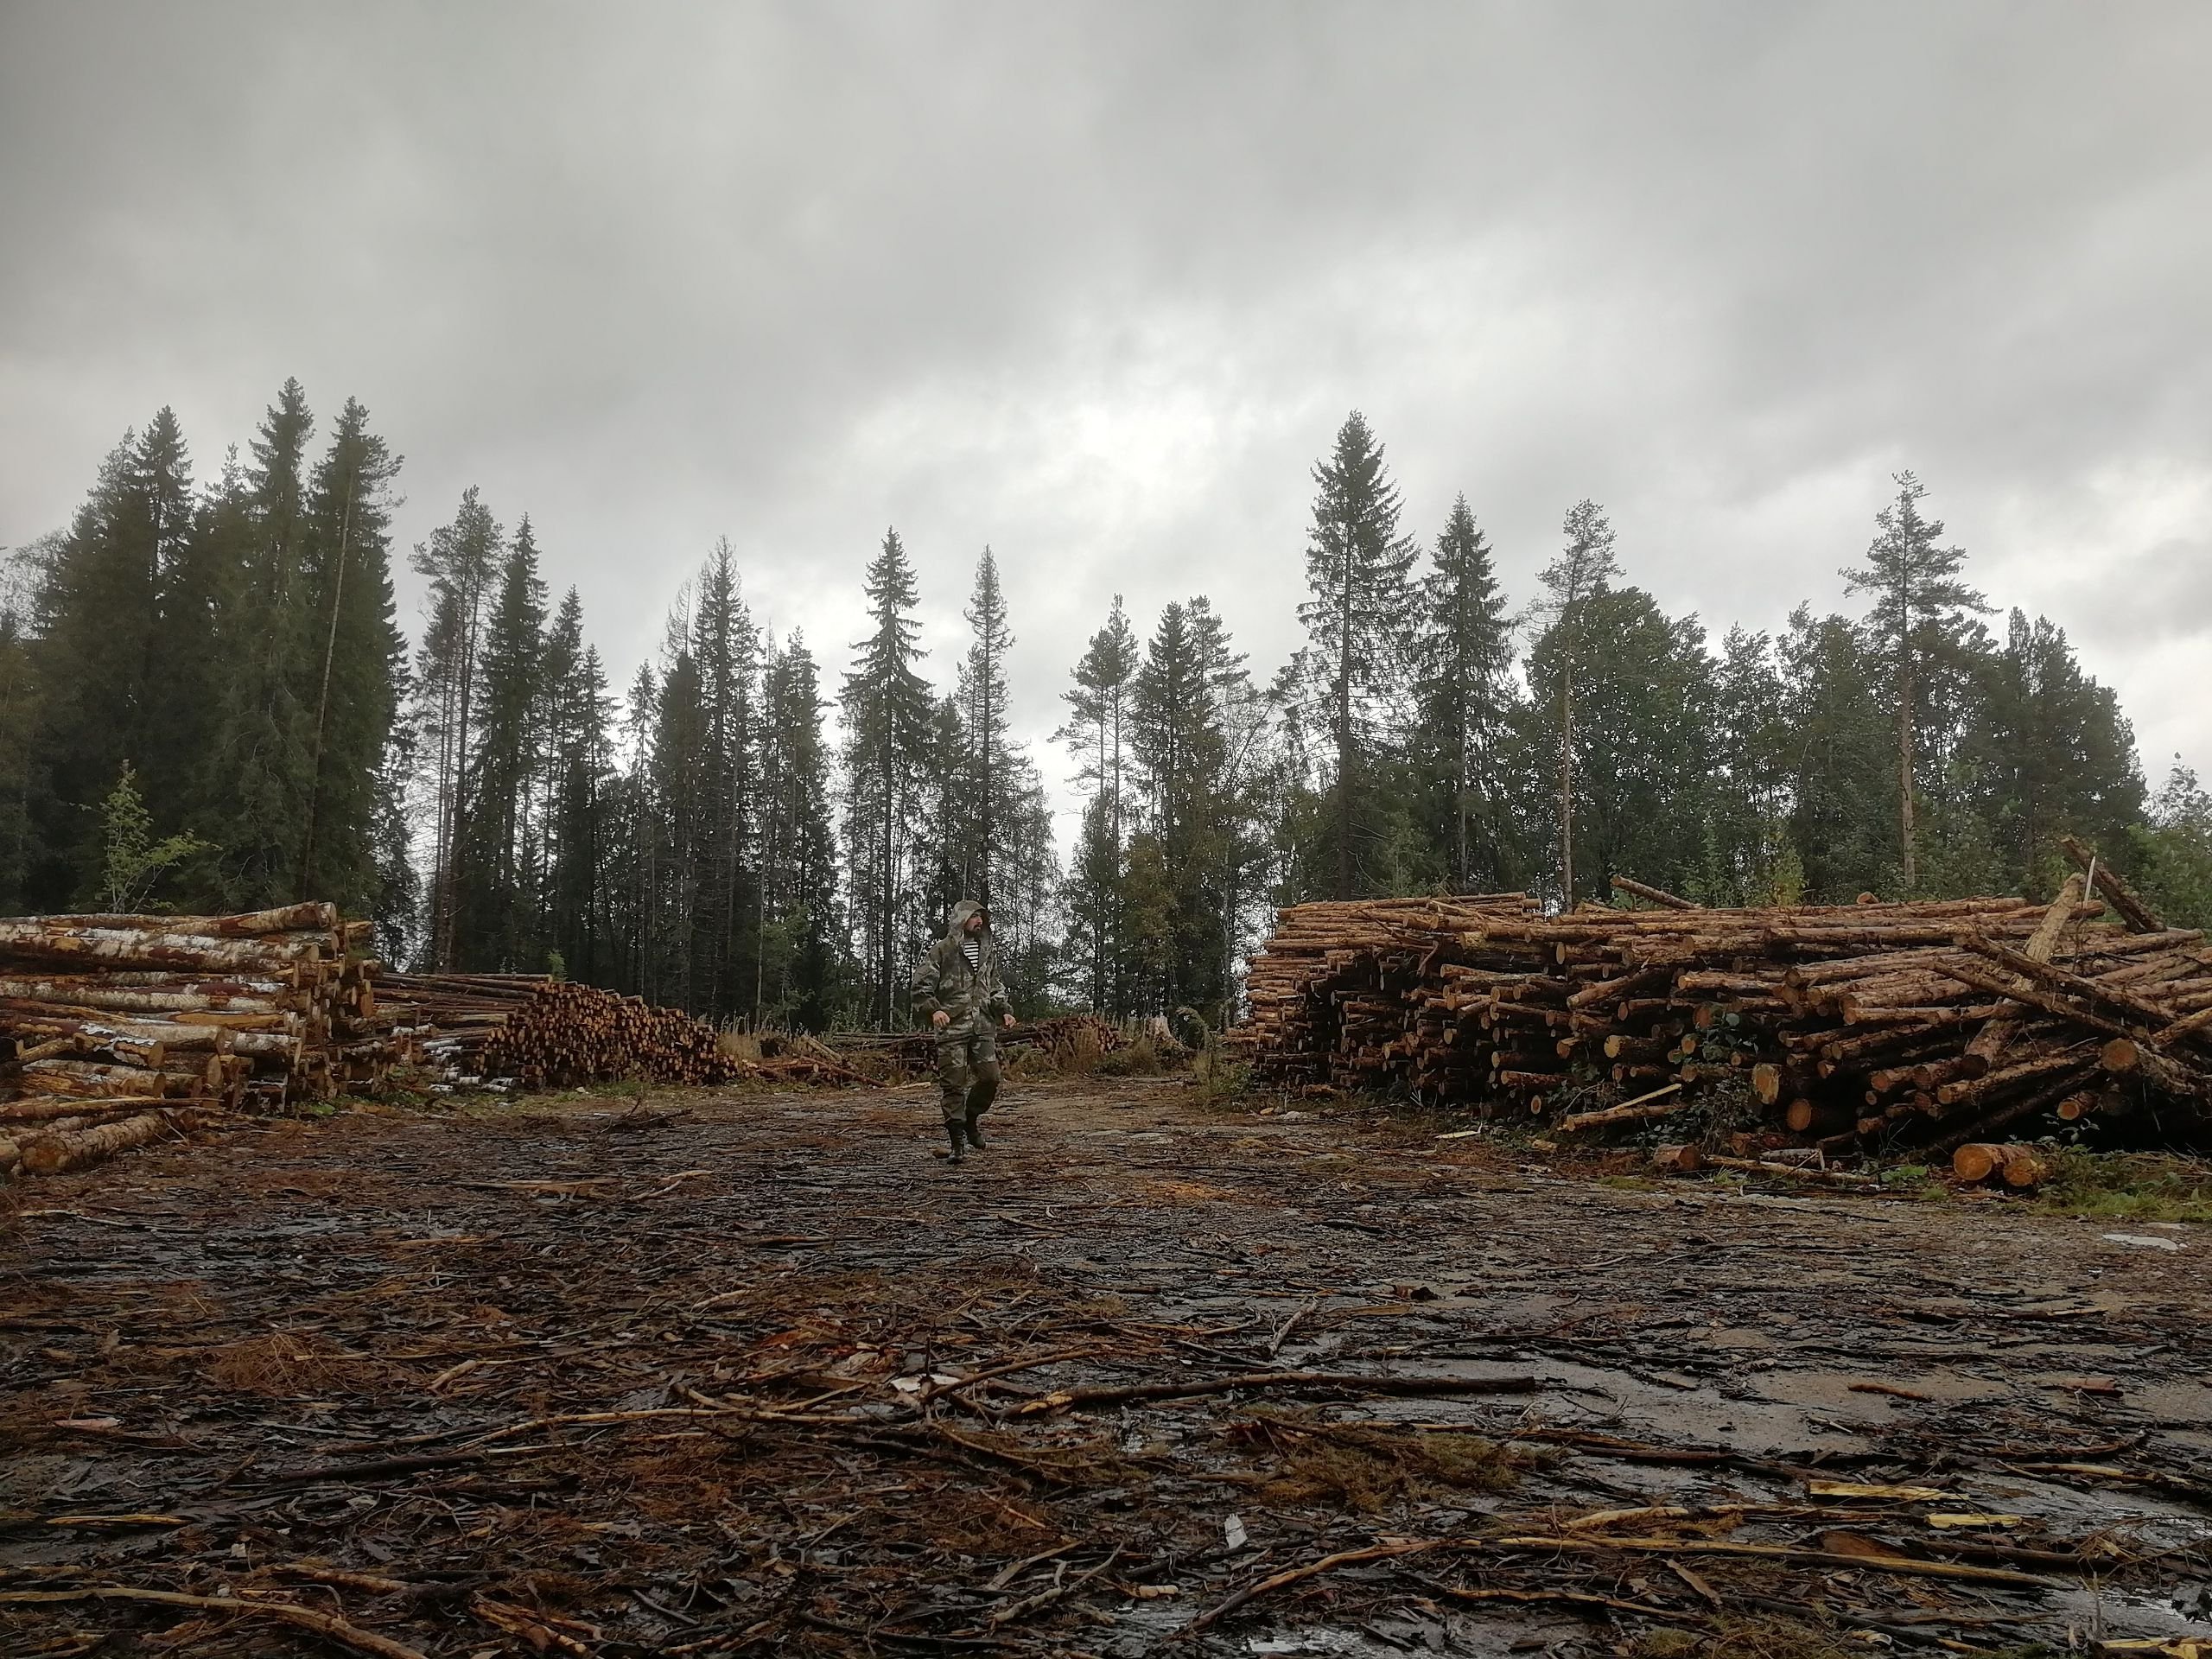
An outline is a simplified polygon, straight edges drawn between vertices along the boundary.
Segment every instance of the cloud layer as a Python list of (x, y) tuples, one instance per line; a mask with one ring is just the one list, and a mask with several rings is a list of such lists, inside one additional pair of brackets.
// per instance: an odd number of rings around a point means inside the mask
[(0, 544), (60, 524), (122, 428), (174, 403), (209, 474), (289, 373), (325, 411), (359, 394), (408, 461), (401, 536), (420, 540), (472, 482), (505, 519), (530, 512), (556, 588), (573, 582), (618, 673), (652, 650), (675, 588), (726, 531), (765, 621), (805, 630), (835, 673), (858, 629), (858, 571), (888, 523), (921, 563), (936, 670), (949, 677), (972, 561), (987, 541), (1001, 556), (1015, 617), (1017, 713), (1046, 762), (1067, 669), (1118, 590), (1143, 623), (1166, 599), (1210, 592), (1263, 670), (1294, 645), (1310, 466), (1353, 405), (1376, 426), (1424, 538), (1464, 489), (1522, 595), (1578, 497), (1608, 505), (1630, 576), (1717, 626), (1774, 626), (1797, 600), (1835, 607), (1895, 467), (1915, 467), (1993, 599), (2051, 613), (2126, 703), (2154, 779), (2177, 749), (2212, 771), (2212, 12), (2191, 4), (1516, 6), (1128, 3), (449, 8), (18, 4), (0, 14)]

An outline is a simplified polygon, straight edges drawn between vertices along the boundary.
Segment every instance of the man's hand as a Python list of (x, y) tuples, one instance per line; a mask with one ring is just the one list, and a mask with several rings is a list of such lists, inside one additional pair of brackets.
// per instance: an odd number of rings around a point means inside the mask
[(949, 1025), (950, 1016), (946, 1010), (939, 1009), (933, 1012), (931, 1017), (932, 1025), (937, 1027), (942, 1028)]
[(1002, 1015), (1001, 1021), (1003, 1027), (1011, 1030), (1016, 1024), (1016, 1018), (1011, 1012)]

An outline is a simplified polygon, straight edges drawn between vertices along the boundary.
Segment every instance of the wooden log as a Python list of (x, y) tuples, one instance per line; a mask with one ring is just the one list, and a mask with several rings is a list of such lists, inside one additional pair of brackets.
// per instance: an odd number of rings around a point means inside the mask
[(1668, 1173), (1692, 1173), (1704, 1167), (1706, 1161), (1702, 1149), (1694, 1143), (1665, 1143), (1654, 1148), (1649, 1162), (1656, 1172)]
[(127, 929), (224, 938), (245, 938), (286, 932), (333, 932), (340, 926), (337, 906), (323, 901), (308, 901), (257, 912), (213, 916), (121, 913), (49, 916), (35, 918), (48, 924), (73, 928)]
[(30, 1136), (18, 1142), (22, 1167), (30, 1173), (46, 1174), (61, 1173), (104, 1160), (116, 1153), (156, 1139), (171, 1127), (164, 1116), (149, 1113), (71, 1132)]
[(1641, 899), (1666, 909), (1679, 911), (1691, 911), (1703, 908), (1694, 902), (1624, 876), (1615, 874), (1611, 880), (1611, 889)]
[(128, 1096), (111, 1098), (39, 1096), (0, 1102), (0, 1126), (42, 1124), (69, 1117), (97, 1118), (146, 1112), (149, 1108), (149, 1096)]
[(0, 918), (0, 957), (61, 963), (101, 963), (118, 968), (169, 969), (198, 971), (228, 969), (296, 976), (302, 966), (319, 961), (330, 942), (316, 936), (275, 935), (232, 939), (136, 928), (70, 927), (33, 918)]
[[(2085, 891), (2082, 875), (2069, 877), (2021, 952), (2031, 960), (2048, 964), (2069, 919)], [(1985, 1024), (1967, 1045), (1967, 1054), (1994, 1063), (2001, 1058), (2019, 1031), (2023, 1020), (2014, 1014), (2002, 1014)]]
[(1965, 1182), (1977, 1183), (1996, 1179), (2016, 1189), (2039, 1185), (2050, 1175), (2050, 1160), (2036, 1147), (2012, 1143), (1969, 1142), (1954, 1150), (1951, 1161), (1954, 1176)]
[(1619, 1123), (1647, 1121), (1669, 1116), (1692, 1103), (1684, 1098), (1661, 1098), (1677, 1095), (1681, 1086), (1677, 1082), (1615, 1107), (1569, 1116), (1558, 1124), (1559, 1132), (1567, 1133)]
[(2099, 861), (2093, 849), (2076, 836), (2069, 834), (2058, 837), (2061, 848), (2085, 872), (2094, 869), (2096, 889), (2136, 933), (2154, 933), (2164, 931), (2157, 915), (2108, 865)]

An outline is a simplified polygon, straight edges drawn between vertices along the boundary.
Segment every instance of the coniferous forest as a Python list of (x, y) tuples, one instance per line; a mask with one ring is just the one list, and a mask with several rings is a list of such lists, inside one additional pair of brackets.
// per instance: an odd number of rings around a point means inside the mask
[[(1059, 849), (1037, 764), (1012, 731), (1007, 658), (1016, 628), (991, 550), (982, 550), (964, 610), (969, 644), (957, 662), (931, 662), (918, 646), (918, 582), (895, 528), (855, 556), (867, 622), (826, 669), (809, 641), (762, 626), (727, 541), (673, 601), (659, 652), (632, 671), (601, 659), (575, 592), (549, 592), (531, 518), (468, 491), (419, 546), (391, 545), (397, 454), (357, 401), (325, 420), (288, 381), (245, 445), (205, 468), (167, 408), (123, 437), (68, 526), (12, 553), (0, 631), (0, 910), (245, 909), (316, 896), (378, 920), (384, 953), (416, 968), (558, 972), (722, 1019), (823, 1027), (903, 1024), (906, 967), (963, 893), (992, 903), (1019, 1003), (1135, 1015), (1192, 1004), (1217, 1021), (1234, 1011), (1239, 966), (1280, 902), (1386, 893), (1528, 889), (1556, 904), (1604, 898), (1617, 871), (1714, 905), (2053, 891), (2063, 833), (2089, 840), (2175, 922), (2212, 926), (2212, 798), (2183, 766), (2146, 783), (2124, 711), (2076, 659), (2062, 626), (1982, 593), (1921, 480), (1900, 474), (1870, 524), (1835, 528), (1850, 614), (1797, 607), (1771, 632), (1667, 613), (1594, 500), (1568, 504), (1535, 592), (1504, 592), (1475, 506), (1461, 496), (1440, 525), (1409, 524), (1380, 439), (1355, 411), (1313, 466), (1305, 562), (1304, 645), (1274, 674), (1255, 670), (1203, 594), (1132, 618), (1117, 598), (1088, 639), (1067, 641), (1064, 743), (1084, 796), (1073, 846)], [(424, 583), (424, 613), (410, 640), (394, 594), (397, 557)]]

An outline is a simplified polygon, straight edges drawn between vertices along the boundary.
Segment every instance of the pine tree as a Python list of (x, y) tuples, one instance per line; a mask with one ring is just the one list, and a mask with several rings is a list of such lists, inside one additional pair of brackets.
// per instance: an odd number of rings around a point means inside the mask
[(843, 768), (846, 841), (867, 971), (864, 998), (869, 1017), (889, 1027), (899, 1012), (899, 969), (911, 862), (911, 843), (918, 807), (918, 764), (930, 743), (933, 715), (928, 690), (914, 666), (924, 654), (916, 643), (919, 626), (913, 614), (918, 594), (912, 569), (895, 529), (889, 531), (866, 574), (865, 591), (872, 632), (855, 647), (858, 658), (841, 687), (841, 703), (848, 734)]
[(1381, 797), (1371, 786), (1376, 760), (1395, 747), (1398, 709), (1406, 686), (1413, 541), (1397, 531), (1402, 497), (1386, 472), (1382, 448), (1356, 410), (1341, 426), (1331, 455), (1313, 467), (1316, 494), (1306, 553), (1308, 598), (1298, 610), (1310, 642), (1308, 696), (1329, 738), (1334, 765), (1330, 785), (1334, 807), (1334, 897), (1354, 898), (1361, 884), (1362, 855), (1361, 806)]
[(1928, 660), (1957, 640), (1968, 615), (1990, 610), (1982, 595), (1959, 579), (1966, 558), (1962, 550), (1938, 545), (1944, 524), (1923, 517), (1918, 505), (1927, 492), (1912, 472), (1894, 474), (1898, 493), (1876, 517), (1880, 533), (1869, 546), (1866, 565), (1843, 569), (1847, 594), (1872, 594), (1875, 606), (1867, 621), (1868, 634), (1890, 664), (1897, 747), (1895, 772), (1902, 880), (1908, 892), (1918, 889), (1915, 812), (1916, 787), (1915, 741)]
[(1452, 891), (1501, 890), (1507, 883), (1506, 810), (1498, 762), (1513, 710), (1511, 622), (1493, 570), (1490, 549), (1463, 495), (1458, 496), (1434, 550), (1435, 569), (1420, 584), (1416, 650), (1417, 721), (1414, 740), (1419, 777), (1427, 804), (1424, 825)]
[(1619, 575), (1613, 531), (1598, 503), (1586, 499), (1571, 507), (1561, 527), (1567, 546), (1539, 575), (1547, 595), (1537, 612), (1548, 619), (1554, 659), (1551, 693), (1556, 711), (1555, 733), (1558, 779), (1556, 823), (1560, 859), (1560, 894), (1562, 908), (1571, 908), (1577, 899), (1574, 871), (1574, 761), (1578, 736), (1575, 723), (1577, 686), (1594, 632), (1586, 625), (1586, 608)]

